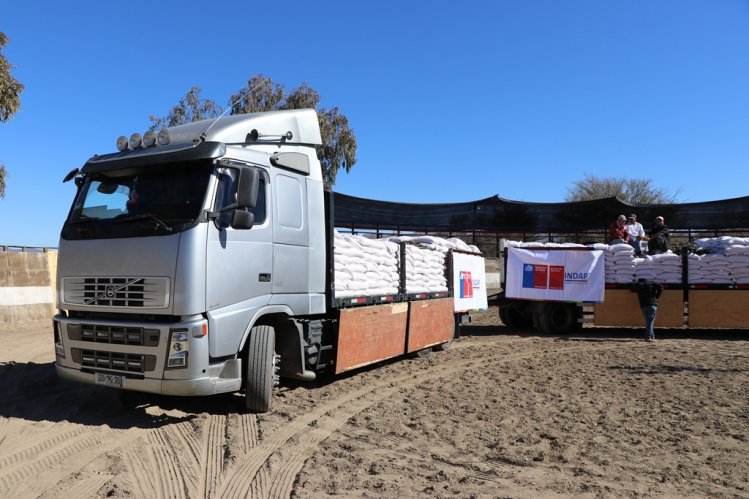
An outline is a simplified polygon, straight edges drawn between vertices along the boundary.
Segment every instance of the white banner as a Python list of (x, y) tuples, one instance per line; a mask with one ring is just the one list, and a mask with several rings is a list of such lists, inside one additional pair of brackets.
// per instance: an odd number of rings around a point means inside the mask
[(473, 255), (461, 253), (453, 252), (453, 278), (454, 312), (463, 312), (471, 310), (488, 309), (487, 298), (484, 258), (478, 255)]
[(601, 303), (604, 297), (604, 259), (602, 250), (554, 250), (513, 248), (508, 248), (507, 269), (505, 283), (505, 294), (507, 298), (514, 298), (553, 301), (590, 302)]

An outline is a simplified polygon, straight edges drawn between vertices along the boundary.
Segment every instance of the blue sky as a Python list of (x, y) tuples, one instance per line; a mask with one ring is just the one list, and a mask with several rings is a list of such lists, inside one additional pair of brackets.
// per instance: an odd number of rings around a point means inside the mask
[(20, 113), (0, 127), (0, 160), (10, 172), (5, 199), (0, 200), (0, 244), (55, 247), (75, 190), (72, 184), (60, 183), (65, 174), (95, 154), (114, 152), (116, 137), (147, 130), (149, 114), (163, 115), (194, 85), (225, 108), (230, 94), (243, 87), (249, 77), (260, 72), (291, 89), (305, 81), (320, 93), (325, 107), (337, 106), (349, 119), (358, 139), (358, 160), (350, 174), (340, 173), (335, 190), (356, 196), (406, 202), (462, 202), (496, 195), (517, 201), (560, 202), (573, 181), (586, 175), (649, 177), (656, 186), (677, 192), (684, 203), (749, 195), (749, 1), (728, 0), (605, 1), (601, 0), (429, 1), (214, 2), (166, 1), (139, 4), (71, 1), (63, 2), (5, 2), (0, 28), (11, 40), (2, 53), (16, 68), (12, 74), (25, 85)]

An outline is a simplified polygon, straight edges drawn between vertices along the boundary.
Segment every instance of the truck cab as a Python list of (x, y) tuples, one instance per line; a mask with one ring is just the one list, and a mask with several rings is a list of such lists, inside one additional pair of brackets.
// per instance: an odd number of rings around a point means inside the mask
[(79, 189), (61, 232), (57, 279), (58, 313), (54, 319), (56, 371), (63, 378), (129, 390), (176, 395), (204, 395), (246, 389), (249, 410), (267, 410), (269, 395), (280, 371), (289, 376), (308, 379), (315, 376), (305, 366), (303, 326), (288, 319), (325, 314), (326, 261), (323, 180), (315, 146), (322, 144), (315, 110), (294, 110), (221, 117), (118, 139), (118, 152), (92, 156), (73, 176)]

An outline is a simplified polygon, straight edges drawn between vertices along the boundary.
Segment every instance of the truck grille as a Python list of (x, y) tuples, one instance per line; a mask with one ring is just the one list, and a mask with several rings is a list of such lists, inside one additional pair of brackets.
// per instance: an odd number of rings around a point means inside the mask
[(71, 277), (63, 279), (63, 299), (66, 304), (89, 306), (139, 308), (163, 308), (168, 305), (169, 297), (169, 279), (156, 277), (141, 278), (135, 277)]
[(85, 368), (105, 369), (128, 372), (141, 373), (154, 370), (157, 357), (149, 355), (112, 352), (107, 352), (74, 348), (72, 351), (73, 360), (79, 363)]
[(68, 324), (67, 328), (69, 338), (75, 340), (102, 343), (144, 346), (158, 346), (160, 335), (159, 330), (155, 329), (145, 329), (137, 327), (129, 327), (91, 324)]

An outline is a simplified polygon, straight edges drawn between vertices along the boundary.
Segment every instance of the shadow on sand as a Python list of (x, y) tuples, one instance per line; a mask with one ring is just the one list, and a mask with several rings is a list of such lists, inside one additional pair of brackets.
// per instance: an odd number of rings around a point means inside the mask
[(173, 397), (125, 391), (72, 382), (57, 377), (53, 363), (10, 363), (0, 363), (0, 383), (3, 388), (0, 398), (0, 417), (17, 418), (34, 421), (68, 422), (93, 426), (106, 425), (117, 429), (134, 428), (155, 428), (191, 419), (198, 413), (221, 414), (235, 413), (241, 410), (242, 398), (232, 394), (225, 394), (208, 397)]

